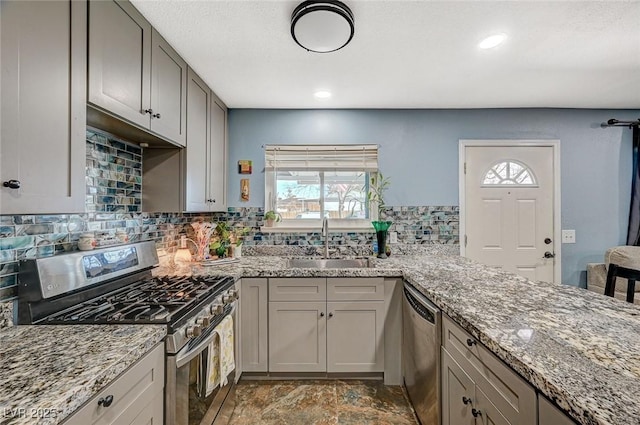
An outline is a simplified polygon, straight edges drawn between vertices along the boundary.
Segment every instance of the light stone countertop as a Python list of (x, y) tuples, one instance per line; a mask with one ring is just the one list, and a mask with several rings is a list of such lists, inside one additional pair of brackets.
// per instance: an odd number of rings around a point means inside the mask
[[(367, 269), (288, 269), (285, 257), (243, 257), (239, 263), (211, 266), (190, 266), (177, 272), (213, 275), (232, 275), (236, 277), (358, 277), (371, 276), (402, 277), (423, 293), (447, 314), (529, 382), (540, 392), (555, 402), (581, 424), (640, 425), (640, 307), (575, 287), (527, 280), (514, 274), (481, 265), (460, 256), (422, 254), (418, 255), (394, 256), (384, 260), (373, 259), (374, 267)], [(163, 273), (178, 271), (164, 268), (157, 271)]]
[[(154, 274), (198, 274), (243, 277), (361, 277), (370, 276), (403, 277), (421, 291), (447, 314), (540, 391), (554, 401), (582, 424), (640, 425), (640, 307), (574, 287), (530, 281), (510, 273), (483, 266), (459, 256), (422, 254), (418, 255), (393, 256), (385, 260), (372, 259), (374, 267), (367, 269), (288, 269), (286, 258), (274, 256), (243, 257), (240, 262), (225, 265), (166, 267), (155, 269)], [(79, 407), (164, 337), (164, 327), (148, 325), (92, 325), (88, 326), (20, 326), (7, 329), (0, 333), (0, 367), (4, 374), (0, 387), (0, 424), (55, 424)], [(59, 408), (56, 420), (12, 419), (6, 408)]]
[(0, 424), (29, 424), (50, 425), (59, 423), (105, 387), (150, 350), (166, 336), (166, 327), (155, 325), (82, 325), (60, 326), (37, 325), (11, 327), (0, 332), (0, 368), (2, 375), (0, 382)]

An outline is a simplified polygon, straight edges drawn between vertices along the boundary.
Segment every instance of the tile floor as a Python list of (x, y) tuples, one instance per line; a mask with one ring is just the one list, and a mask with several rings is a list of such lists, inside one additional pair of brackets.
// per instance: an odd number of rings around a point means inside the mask
[(417, 425), (413, 411), (401, 386), (385, 386), (382, 381), (372, 380), (318, 380), (316, 381), (241, 381), (236, 388), (236, 406), (228, 425), (366, 425)]

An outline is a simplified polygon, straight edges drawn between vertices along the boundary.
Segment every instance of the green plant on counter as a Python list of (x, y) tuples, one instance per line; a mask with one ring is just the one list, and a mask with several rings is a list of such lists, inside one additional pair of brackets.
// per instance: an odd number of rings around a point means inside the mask
[(380, 172), (371, 176), (370, 181), (369, 189), (367, 193), (367, 199), (370, 204), (376, 204), (378, 212), (378, 220), (381, 220), (383, 211), (386, 207), (384, 196), (385, 191), (387, 190), (390, 184), (390, 179), (385, 177)]
[(236, 247), (242, 245), (244, 238), (244, 236), (251, 230), (248, 226), (243, 228), (234, 228), (231, 233), (230, 240), (231, 243), (235, 243)]
[(281, 217), (279, 214), (272, 210), (265, 212), (265, 220), (272, 220), (277, 222), (281, 221)]

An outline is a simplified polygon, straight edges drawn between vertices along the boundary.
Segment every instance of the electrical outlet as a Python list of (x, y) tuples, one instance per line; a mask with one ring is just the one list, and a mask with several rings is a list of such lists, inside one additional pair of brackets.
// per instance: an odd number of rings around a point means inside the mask
[(392, 243), (398, 243), (397, 236), (397, 232), (394, 231), (389, 233), (389, 242)]
[(576, 243), (576, 234), (575, 230), (562, 230), (562, 243), (565, 244), (572, 244)]

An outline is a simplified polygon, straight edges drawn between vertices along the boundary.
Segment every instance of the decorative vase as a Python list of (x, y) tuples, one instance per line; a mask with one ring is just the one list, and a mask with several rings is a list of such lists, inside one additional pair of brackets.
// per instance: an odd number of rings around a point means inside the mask
[(377, 241), (378, 247), (378, 253), (377, 258), (387, 258), (386, 249), (386, 241), (388, 230), (392, 223), (391, 221), (373, 221), (372, 224), (376, 232)]
[(273, 219), (267, 219), (266, 222), (266, 227), (273, 227), (275, 220)]
[(231, 246), (232, 250), (232, 257), (235, 258), (241, 258), (242, 254), (242, 244), (238, 245), (233, 245)]

